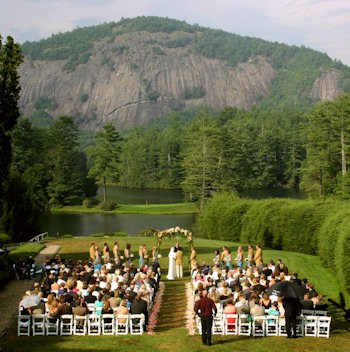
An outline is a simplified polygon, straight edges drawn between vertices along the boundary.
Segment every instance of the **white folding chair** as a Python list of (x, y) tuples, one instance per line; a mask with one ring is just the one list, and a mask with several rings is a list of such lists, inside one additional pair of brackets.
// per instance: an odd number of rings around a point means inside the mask
[(251, 323), (249, 320), (250, 317), (249, 314), (239, 314), (238, 325), (238, 335), (242, 335), (249, 336), (251, 335)]
[(75, 315), (73, 319), (73, 334), (75, 335), (79, 335), (83, 336), (86, 335), (87, 316), (79, 316)]
[(59, 318), (49, 317), (51, 316), (46, 315), (45, 318), (45, 323), (46, 335), (48, 336), (52, 335), (55, 336), (59, 335)]
[(127, 335), (129, 331), (129, 315), (119, 314), (115, 317), (115, 331), (116, 335)]
[(199, 336), (200, 335), (202, 334), (202, 330), (201, 321), (200, 317), (196, 316), (196, 325), (198, 332)]
[(327, 316), (328, 312), (327, 314), (327, 311), (323, 310), (315, 310), (314, 313), (315, 316)]
[(320, 316), (318, 317), (317, 328), (317, 337), (324, 337), (329, 338), (330, 331), (331, 317), (325, 316)]
[(278, 336), (287, 336), (286, 327), (286, 325), (285, 318), (281, 318), (279, 319), (278, 332)]
[(316, 337), (317, 335), (317, 324), (318, 318), (315, 316), (306, 315), (305, 317), (304, 315), (304, 336), (311, 336)]
[(130, 333), (136, 335), (141, 335), (143, 334), (144, 316), (143, 314), (130, 314), (129, 320), (130, 322)]
[(301, 337), (305, 336), (304, 335), (304, 317), (300, 316), (297, 316), (296, 319), (296, 336)]
[(301, 311), (301, 315), (304, 316), (313, 316), (314, 314), (314, 310), (312, 310), (302, 309)]
[(223, 319), (224, 317), (224, 334), (227, 335), (237, 335), (238, 333), (238, 315), (236, 314), (224, 314)]
[(101, 333), (101, 315), (94, 314), (90, 314), (87, 319), (88, 335), (100, 335)]
[(279, 330), (279, 316), (273, 315), (267, 315), (266, 318), (265, 332), (266, 336), (278, 336)]
[(252, 331), (253, 336), (256, 337), (260, 337), (265, 336), (265, 330), (266, 320), (266, 316), (253, 316)]
[(94, 303), (89, 303), (88, 302), (87, 307), (89, 311), (89, 314), (95, 314), (95, 308), (96, 308)]
[(212, 335), (223, 335), (224, 333), (224, 322), (222, 314), (218, 314), (213, 318), (212, 331)]
[(29, 315), (19, 315), (17, 316), (18, 320), (18, 336), (30, 336), (31, 322), (31, 316)]
[(73, 315), (69, 314), (66, 314), (61, 316), (60, 325), (60, 335), (63, 336), (67, 336), (72, 335), (73, 331)]
[(32, 330), (33, 336), (44, 336), (45, 334), (45, 315), (43, 314), (34, 314), (36, 315), (32, 315)]
[(114, 314), (103, 314), (102, 317), (101, 325), (102, 327), (102, 335), (114, 335), (115, 333), (115, 325)]

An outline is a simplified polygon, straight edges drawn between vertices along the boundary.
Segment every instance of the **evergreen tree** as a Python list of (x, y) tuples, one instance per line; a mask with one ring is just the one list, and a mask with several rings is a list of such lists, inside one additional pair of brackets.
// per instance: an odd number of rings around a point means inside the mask
[[(12, 153), (11, 138), (11, 132), (14, 127), (15, 126), (20, 115), (19, 110), (18, 103), (20, 91), (19, 81), (19, 77), (17, 70), (23, 59), (19, 45), (14, 43), (13, 38), (7, 36), (7, 40), (4, 45), (0, 34), (0, 166), (0, 200), (5, 201), (3, 183), (8, 179), (11, 162)], [(1, 210), (2, 202), (0, 202), (0, 212)]]
[(215, 119), (209, 117), (204, 110), (190, 125), (185, 134), (184, 143), (184, 159), (183, 163), (184, 169), (184, 179), (182, 183), (182, 189), (188, 200), (197, 200), (202, 210), (206, 199), (212, 195), (218, 188), (217, 176), (222, 166), (221, 153), (221, 139), (220, 132)]
[(107, 187), (106, 189), (107, 182), (113, 182), (115, 183), (119, 181), (120, 173), (119, 168), (121, 147), (120, 146), (121, 138), (118, 131), (116, 129), (112, 124), (108, 123), (103, 128), (103, 130), (96, 135), (96, 145), (90, 152), (92, 166), (89, 172), (89, 176), (96, 179), (102, 183), (103, 189), (103, 199), (105, 203), (107, 200)]
[(50, 144), (48, 153), (50, 172), (50, 181), (47, 189), (50, 199), (50, 203), (62, 205), (76, 204), (81, 201), (84, 195), (84, 184), (86, 176), (82, 173), (81, 160), (81, 155), (78, 149), (78, 131), (77, 127), (74, 123), (73, 118), (68, 116), (61, 116), (53, 125), (50, 130)]
[(50, 177), (47, 171), (49, 166), (46, 156), (48, 147), (46, 141), (48, 138), (48, 134), (46, 130), (35, 127), (32, 124), (28, 119), (21, 118), (18, 122), (12, 133), (13, 147), (13, 165), (18, 174), (22, 175), (23, 179), (26, 183), (31, 196), (32, 201), (38, 208), (43, 210), (48, 207), (49, 199), (47, 192), (47, 188)]

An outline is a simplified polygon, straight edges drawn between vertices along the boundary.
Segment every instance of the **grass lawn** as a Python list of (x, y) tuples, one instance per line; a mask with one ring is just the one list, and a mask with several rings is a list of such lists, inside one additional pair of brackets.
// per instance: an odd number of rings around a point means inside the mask
[[(0, 341), (0, 345), (3, 351), (75, 351), (135, 351), (139, 352), (148, 351), (204, 351), (210, 348), (201, 346), (201, 336), (189, 336), (185, 327), (175, 327), (176, 314), (173, 325), (167, 318), (167, 310), (174, 310), (185, 313), (186, 305), (183, 286), (189, 277), (169, 283), (165, 279), (168, 262), (167, 256), (170, 248), (177, 240), (181, 242), (185, 250), (184, 264), (188, 262), (188, 248), (184, 239), (164, 239), (160, 252), (163, 256), (159, 261), (163, 269), (163, 278), (165, 282), (165, 293), (163, 297), (163, 305), (160, 312), (160, 325), (154, 335), (130, 336), (110, 336), (92, 337), (86, 336), (50, 337), (16, 337), (16, 322)], [(245, 351), (249, 350), (262, 352), (327, 351), (348, 351), (350, 343), (349, 324), (343, 319), (341, 311), (330, 305), (329, 313), (332, 317), (332, 330), (330, 339), (306, 337), (293, 340), (282, 337), (272, 337), (258, 338), (239, 336), (222, 337), (218, 336), (213, 337), (213, 345), (209, 350), (216, 351)], [(282, 258), (289, 268), (293, 271), (298, 272), (301, 278), (306, 277), (315, 284), (316, 288), (328, 298), (332, 298), (338, 301), (338, 294), (342, 289), (340, 284), (331, 271), (323, 268), (318, 257), (295, 253), (264, 249), (264, 256), (265, 260)], [(102, 247), (104, 242), (108, 243), (111, 248), (117, 239), (122, 249), (127, 242), (131, 243), (131, 249), (135, 256), (135, 263), (137, 260), (138, 244), (145, 243), (149, 251), (155, 243), (155, 238), (126, 237), (114, 238), (81, 238), (54, 240), (49, 243), (61, 245), (60, 255), (65, 258), (88, 259), (90, 242), (95, 242)], [(199, 262), (212, 262), (214, 249), (226, 245), (234, 252), (239, 244), (213, 240), (195, 239), (194, 243), (198, 253), (197, 257)], [(179, 291), (179, 296), (183, 295), (183, 300), (172, 300), (171, 295), (167, 295), (167, 285), (172, 292)], [(344, 295), (349, 309), (350, 301), (350, 295)], [(185, 275), (189, 273), (186, 264)]]
[(87, 213), (95, 213), (118, 214), (153, 214), (157, 215), (180, 214), (187, 214), (199, 212), (195, 203), (175, 203), (173, 204), (151, 204), (129, 205), (121, 205), (116, 209), (112, 211), (104, 211), (98, 206), (87, 208), (83, 206), (65, 206), (61, 208), (53, 208), (51, 212), (64, 212)]

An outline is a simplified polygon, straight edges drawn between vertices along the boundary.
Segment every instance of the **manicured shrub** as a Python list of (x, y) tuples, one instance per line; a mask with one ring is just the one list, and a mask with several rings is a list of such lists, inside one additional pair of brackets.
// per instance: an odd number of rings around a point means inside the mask
[(107, 202), (103, 202), (100, 204), (100, 208), (105, 211), (110, 211), (114, 210), (118, 207), (117, 202), (113, 201), (105, 201)]
[(346, 291), (350, 293), (350, 278), (349, 274), (350, 270), (350, 260), (349, 262), (350, 254), (350, 234), (349, 230), (350, 226), (350, 216), (347, 216), (342, 222), (339, 227), (339, 233), (336, 244), (335, 249), (335, 267), (337, 276), (339, 280), (343, 285)]

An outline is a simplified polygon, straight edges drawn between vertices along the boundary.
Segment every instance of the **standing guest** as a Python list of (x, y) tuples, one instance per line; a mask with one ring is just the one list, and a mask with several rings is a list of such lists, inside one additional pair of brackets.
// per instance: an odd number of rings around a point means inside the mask
[(226, 259), (228, 248), (225, 246), (223, 246), (222, 249), (221, 256), (220, 254), (221, 267), (225, 267), (226, 265)]
[(283, 306), (285, 310), (285, 315), (286, 327), (287, 337), (290, 338), (295, 338), (297, 337), (296, 332), (296, 318), (300, 313), (300, 303), (299, 298), (292, 298), (287, 297), (283, 298)]
[(217, 312), (217, 308), (213, 300), (207, 297), (207, 291), (203, 289), (202, 293), (202, 297), (195, 303), (194, 310), (195, 314), (200, 316), (201, 320), (202, 332), (202, 341), (203, 345), (212, 345), (211, 338), (212, 327), (213, 321), (213, 312), (215, 316)]
[(109, 247), (107, 243), (104, 243), (103, 252), (103, 256), (102, 256), (104, 263), (105, 263), (109, 262), (110, 258), (110, 252)]
[(114, 260), (116, 264), (119, 264), (120, 260), (119, 248), (119, 244), (117, 240), (114, 245), (113, 250)]
[(256, 266), (258, 266), (258, 267), (262, 265), (263, 261), (262, 249), (261, 248), (259, 245), (256, 245), (256, 251), (254, 257), (254, 261)]
[(183, 276), (183, 252), (182, 247), (178, 246), (177, 249), (176, 254), (175, 252), (176, 257), (175, 261), (176, 267), (176, 277), (178, 278), (182, 278)]
[(124, 259), (125, 257), (126, 264), (130, 264), (131, 262), (131, 244), (129, 243), (127, 243), (125, 248), (124, 251)]
[(157, 246), (153, 246), (152, 254), (153, 262), (158, 263), (158, 248)]
[(145, 245), (141, 245), (140, 247), (139, 245), (139, 253), (138, 251), (139, 257), (139, 266), (137, 267), (141, 268), (143, 264), (144, 258), (144, 251), (143, 249)]
[(89, 253), (91, 262), (94, 263), (95, 259), (95, 243), (91, 243)]
[(196, 247), (191, 247), (191, 251), (189, 261), (191, 270), (194, 270), (197, 266), (197, 257), (196, 259), (197, 252), (195, 248)]
[(254, 260), (254, 252), (253, 247), (254, 246), (250, 245), (248, 247), (247, 264), (248, 269), (252, 264)]
[(237, 249), (237, 252), (236, 259), (235, 259), (237, 267), (241, 268), (242, 270), (243, 268), (243, 250), (241, 246), (240, 245)]
[(231, 252), (228, 248), (227, 250), (225, 260), (225, 266), (229, 268), (228, 269), (229, 271), (233, 270), (232, 263), (232, 257)]
[(220, 262), (220, 253), (219, 249), (216, 249), (214, 253), (215, 254), (213, 259), (214, 265), (215, 266), (219, 265), (219, 267), (221, 263)]

